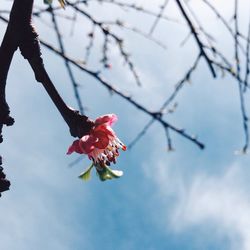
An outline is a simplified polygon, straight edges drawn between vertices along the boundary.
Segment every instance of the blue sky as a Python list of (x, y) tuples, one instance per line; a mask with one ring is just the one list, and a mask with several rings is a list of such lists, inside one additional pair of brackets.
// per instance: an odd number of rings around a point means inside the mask
[[(12, 114), (17, 122), (13, 127), (4, 129), (4, 142), (1, 146), (1, 153), (4, 158), (5, 171), (12, 184), (11, 190), (3, 194), (0, 201), (0, 239), (3, 250), (22, 250), (45, 249), (72, 250), (85, 249), (90, 250), (105, 249), (190, 250), (231, 249), (250, 250), (250, 214), (249, 155), (241, 156), (233, 153), (243, 146), (243, 135), (237, 85), (230, 77), (212, 79), (205, 63), (201, 63), (190, 84), (186, 85), (177, 99), (179, 105), (177, 111), (167, 119), (173, 123), (186, 128), (188, 132), (196, 134), (206, 145), (206, 150), (200, 151), (196, 146), (173, 133), (174, 152), (167, 152), (164, 132), (159, 124), (155, 123), (133, 149), (122, 154), (118, 161), (117, 168), (124, 170), (124, 176), (119, 180), (100, 182), (93, 172), (91, 181), (84, 183), (76, 177), (88, 166), (89, 162), (86, 158), (73, 167), (68, 166), (78, 155), (67, 156), (66, 151), (72, 140), (67, 127), (40, 84), (36, 82), (28, 64), (16, 53), (8, 79), (7, 95)], [(128, 38), (126, 46), (132, 53), (143, 81), (143, 86), (138, 88), (122, 62), (116, 49), (111, 49), (114, 68), (104, 73), (106, 78), (133, 95), (135, 99), (153, 109), (157, 109), (171, 91), (175, 83), (194, 59), (197, 51), (192, 39), (181, 49), (178, 44), (189, 32), (183, 25), (161, 22), (155, 31), (155, 37), (160, 38), (168, 46), (168, 50), (163, 52), (160, 48), (128, 32), (123, 33)], [(116, 96), (110, 94), (92, 78), (74, 69), (78, 82), (82, 83), (81, 94), (88, 115), (94, 118), (104, 113), (115, 113), (120, 117), (114, 129), (122, 140), (128, 144), (150, 118)], [(69, 80), (62, 62), (43, 48), (45, 64), (57, 88), (70, 106), (76, 106)], [(74, 38), (69, 35), (70, 25), (61, 22), (69, 50), (75, 56), (83, 52), (83, 48), (86, 43), (84, 35), (91, 26), (83, 26), (80, 18), (77, 24)], [(193, 1), (195, 7), (200, 8), (199, 15), (204, 17), (204, 24), (217, 35), (217, 41), (229, 55), (232, 45), (226, 32), (215, 22), (215, 18)], [(154, 20), (141, 16), (141, 22), (137, 22), (136, 14), (116, 10), (117, 14), (142, 28), (148, 27)], [(52, 43), (56, 40), (49, 28), (36, 21), (42, 38), (48, 38)], [(244, 1), (241, 1), (241, 30), (246, 31), (246, 18), (249, 14)], [(229, 20), (232, 7), (226, 0), (219, 2), (219, 8)], [(103, 12), (101, 6), (93, 5), (91, 10), (103, 14), (108, 20), (114, 11), (111, 7)], [(98, 60), (96, 56), (100, 51), (101, 38), (95, 43), (96, 49), (90, 63), (94, 67)], [(169, 12), (171, 17), (178, 17), (178, 13), (172, 3)], [(155, 8), (151, 1), (144, 1), (149, 8)], [(3, 36), (5, 26), (1, 23), (0, 36)], [(247, 107), (250, 105), (248, 93)]]

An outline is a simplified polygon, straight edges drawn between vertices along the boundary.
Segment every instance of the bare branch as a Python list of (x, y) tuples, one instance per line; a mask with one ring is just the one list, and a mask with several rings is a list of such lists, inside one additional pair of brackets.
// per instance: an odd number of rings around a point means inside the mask
[[(163, 115), (164, 111), (169, 104), (173, 101), (179, 92), (182, 88), (185, 82), (190, 80), (190, 78), (192, 74), (197, 67), (198, 64), (201, 57), (201, 55), (199, 54), (194, 63), (181, 80), (176, 84), (175, 85), (175, 89), (173, 92), (163, 104), (160, 109), (159, 113)], [(143, 137), (151, 126), (155, 121), (154, 117), (153, 119), (148, 122), (145, 126), (132, 141), (129, 145), (128, 148), (130, 148), (130, 149)], [(171, 140), (167, 138), (168, 143)], [(171, 143), (168, 145), (171, 146)], [(168, 132), (167, 134), (169, 134)]]
[(136, 72), (134, 64), (130, 59), (130, 55), (125, 51), (124, 47), (124, 43), (123, 39), (122, 39), (109, 30), (109, 28), (104, 26), (103, 23), (98, 21), (88, 13), (85, 11), (84, 11), (75, 5), (68, 1), (66, 1), (67, 5), (71, 7), (75, 10), (80, 13), (87, 18), (95, 25), (99, 27), (105, 37), (109, 37), (113, 38), (120, 51), (120, 53), (123, 58), (127, 64), (129, 68), (135, 79), (138, 86), (141, 86), (141, 82), (137, 72)]
[[(233, 39), (234, 37), (234, 32), (233, 30), (225, 19), (215, 7), (207, 0), (202, 0), (214, 13), (217, 17), (222, 23), (229, 32), (232, 37)], [(239, 43), (239, 46), (242, 52), (245, 53), (243, 46)], [(238, 36), (239, 36), (243, 39), (247, 39), (246, 38), (243, 34), (239, 33)]]
[(95, 34), (95, 27), (97, 26), (93, 25), (92, 30), (88, 35), (89, 41), (88, 46), (87, 44), (86, 50), (84, 62), (87, 64), (88, 62), (89, 57), (91, 53), (92, 47), (93, 49)]
[(165, 1), (161, 7), (160, 6), (160, 11), (155, 20), (150, 30), (149, 35), (152, 35), (157, 25), (161, 19), (165, 10), (166, 7), (169, 1), (170, 0), (165, 0)]
[(215, 76), (216, 78), (216, 74), (214, 69), (212, 63), (211, 59), (209, 58), (205, 51), (205, 48), (203, 44), (200, 40), (196, 31), (192, 23), (183, 7), (180, 1), (181, 0), (175, 0), (180, 10), (188, 25), (193, 35), (198, 46), (200, 50), (201, 55), (203, 56), (206, 61), (211, 72), (214, 78)]
[[(243, 153), (246, 153), (249, 145), (249, 135), (248, 122), (248, 118), (246, 114), (245, 102), (244, 95), (244, 86), (238, 81), (239, 92), (240, 98), (240, 104), (242, 116), (244, 132), (245, 136), (245, 144), (243, 147)], [(239, 46), (238, 37), (239, 33), (238, 24), (238, 0), (235, 0), (234, 22), (235, 26), (235, 34), (234, 38), (235, 44), (235, 56), (236, 68), (236, 72), (237, 78), (240, 78), (240, 69), (241, 71), (240, 64), (239, 52), (238, 50)]]
[(115, 25), (128, 30), (133, 32), (141, 36), (146, 39), (151, 41), (160, 47), (165, 50), (167, 49), (167, 46), (165, 45), (160, 41), (151, 36), (147, 33), (135, 27), (130, 26), (119, 20), (114, 21), (116, 22), (108, 21), (103, 22), (104, 24), (111, 25)]
[(148, 122), (137, 136), (132, 140), (128, 146), (128, 149), (132, 149), (132, 148), (146, 133), (153, 123), (154, 123), (155, 119), (154, 118), (152, 119)]
[(247, 89), (248, 84), (249, 86), (248, 81), (250, 70), (249, 65), (250, 67), (250, 61), (249, 57), (250, 49), (250, 18), (249, 16), (248, 32), (247, 39), (246, 44), (247, 42), (246, 49), (246, 56), (245, 54), (246, 62), (245, 78), (244, 83), (244, 93)]
[[(78, 0), (80, 1), (76, 1), (75, 4), (84, 3), (84, 4), (92, 2), (96, 2), (110, 4), (115, 5), (125, 10), (131, 10), (139, 12), (147, 15), (152, 16), (157, 18), (159, 14), (152, 11), (143, 7), (142, 5), (138, 5), (134, 3), (128, 3), (115, 0)], [(164, 15), (161, 15), (161, 19), (167, 21), (179, 23), (180, 22), (176, 19), (168, 17)]]
[(174, 151), (174, 149), (172, 145), (172, 141), (170, 136), (169, 129), (167, 128), (165, 128), (165, 132), (167, 140), (167, 147), (169, 152), (172, 151)]
[[(78, 106), (79, 110), (81, 114), (84, 114), (84, 111), (81, 98), (78, 90), (78, 86), (79, 86), (76, 81), (73, 73), (68, 61), (66, 60), (64, 60), (66, 69), (70, 78), (74, 93)], [(61, 36), (56, 18), (54, 14), (54, 12), (52, 8), (50, 8), (50, 10), (52, 21), (54, 25), (54, 29), (56, 33), (56, 34), (60, 49), (63, 55), (64, 53), (65, 55), (65, 50)]]
[(161, 116), (158, 112), (154, 112), (150, 111), (146, 108), (132, 99), (130, 96), (123, 93), (118, 89), (113, 86), (101, 77), (98, 72), (95, 72), (90, 70), (79, 64), (74, 60), (64, 55), (59, 51), (57, 50), (52, 46), (45, 42), (41, 40), (41, 44), (58, 55), (62, 57), (66, 60), (74, 65), (81, 70), (95, 78), (96, 80), (104, 86), (110, 91), (115, 93), (119, 96), (126, 100), (138, 109), (142, 111), (150, 116), (159, 122), (164, 128), (168, 128), (179, 134), (194, 143), (202, 149), (204, 148), (204, 144), (203, 144), (195, 138), (192, 136), (186, 133), (184, 129), (180, 129), (163, 120)]

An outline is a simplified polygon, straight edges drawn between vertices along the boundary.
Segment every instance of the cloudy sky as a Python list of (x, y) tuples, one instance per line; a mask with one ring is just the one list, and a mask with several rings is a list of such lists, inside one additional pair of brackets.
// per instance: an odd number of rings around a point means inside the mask
[[(17, 51), (11, 68), (8, 80), (7, 95), (12, 114), (16, 121), (15, 126), (4, 129), (4, 142), (1, 146), (5, 171), (12, 184), (11, 190), (3, 194), (0, 200), (0, 234), (1, 250), (38, 250), (51, 249), (66, 250), (79, 249), (96, 250), (101, 249), (136, 250), (140, 249), (155, 250), (192, 250), (224, 249), (250, 250), (250, 244), (250, 160), (249, 155), (239, 155), (234, 153), (242, 147), (244, 140), (240, 110), (238, 87), (231, 77), (212, 79), (206, 64), (202, 61), (192, 77), (190, 84), (186, 84), (177, 99), (179, 104), (175, 113), (168, 115), (166, 119), (179, 127), (184, 127), (191, 134), (196, 134), (206, 145), (204, 152), (185, 139), (171, 133), (175, 150), (168, 153), (164, 131), (160, 125), (155, 123), (144, 137), (130, 150), (122, 154), (118, 161), (117, 168), (124, 170), (124, 176), (118, 180), (100, 182), (93, 171), (91, 180), (85, 183), (76, 177), (88, 166), (89, 161), (85, 158), (72, 167), (68, 165), (76, 159), (77, 155), (66, 156), (66, 152), (73, 139), (70, 135), (67, 127), (40, 84), (36, 82), (29, 66)], [(191, 37), (184, 46), (180, 48), (180, 43), (188, 34), (188, 30), (185, 26), (174, 3), (170, 1), (165, 14), (180, 21), (180, 23), (160, 21), (153, 35), (167, 46), (166, 51), (146, 40), (128, 31), (116, 31), (126, 38), (126, 49), (130, 51), (143, 83), (143, 87), (137, 87), (133, 78), (123, 63), (115, 46), (110, 48), (112, 69), (103, 73), (106, 78), (121, 89), (132, 94), (137, 101), (144, 104), (150, 109), (157, 109), (171, 92), (175, 84), (195, 59), (198, 51)], [(107, 92), (100, 84), (87, 75), (73, 68), (81, 87), (80, 92), (87, 114), (93, 118), (106, 113), (116, 113), (120, 119), (114, 127), (121, 139), (128, 145), (150, 118), (120, 98)], [(59, 91), (70, 106), (77, 107), (63, 62), (43, 47), (44, 61), (50, 75)], [(145, 31), (150, 29), (155, 19), (132, 11), (121, 10), (110, 5), (90, 4), (89, 10), (102, 20), (110, 20), (114, 14)], [(212, 14), (198, 0), (192, 0), (191, 4), (207, 29), (215, 35), (218, 45), (232, 61), (233, 55), (230, 37)], [(69, 35), (72, 25), (60, 19), (60, 23), (68, 50), (72, 56), (84, 55), (84, 48), (87, 44), (85, 33), (90, 32), (91, 26), (79, 18), (74, 28), (74, 36)], [(35, 20), (42, 39), (46, 39), (56, 45), (55, 36), (50, 29), (51, 21), (48, 15), (43, 21)], [(250, 7), (248, 1), (240, 0), (240, 29), (246, 35)], [(97, 34), (94, 50), (88, 66), (94, 68), (98, 67), (102, 41), (101, 36)], [(222, 0), (217, 3), (220, 10), (228, 21), (232, 18), (233, 1)], [(162, 1), (136, 1), (153, 10), (157, 10)], [(4, 35), (5, 24), (0, 23), (0, 38)], [(8, 2), (3, 5), (3, 9), (9, 6)], [(248, 95), (247, 108), (250, 103)], [(69, 15), (71, 10), (67, 8)]]

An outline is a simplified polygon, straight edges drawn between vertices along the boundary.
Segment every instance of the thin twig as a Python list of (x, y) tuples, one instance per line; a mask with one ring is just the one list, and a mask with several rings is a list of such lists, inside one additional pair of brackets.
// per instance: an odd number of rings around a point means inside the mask
[[(249, 145), (249, 135), (248, 122), (248, 118), (246, 114), (245, 102), (244, 95), (244, 90), (243, 86), (239, 81), (238, 83), (240, 99), (240, 104), (242, 116), (244, 132), (245, 136), (245, 144), (243, 147), (243, 153), (246, 153)], [(234, 40), (235, 42), (235, 54), (236, 72), (237, 78), (240, 78), (240, 70), (241, 72), (240, 63), (239, 52), (238, 50), (239, 46), (238, 37), (239, 33), (238, 22), (238, 0), (235, 0), (234, 16), (235, 32)]]
[(163, 104), (160, 110), (163, 112), (166, 107), (172, 102), (179, 92), (183, 86), (185, 82), (189, 81), (192, 73), (193, 73), (195, 69), (196, 69), (201, 57), (201, 54), (199, 54), (195, 60), (192, 66), (191, 67), (184, 76), (175, 86), (175, 90), (173, 92)]
[[(78, 86), (79, 86), (76, 81), (72, 70), (70, 64), (69, 66), (69, 62), (66, 60), (64, 60), (66, 69), (70, 78), (74, 93), (78, 106), (79, 110), (81, 114), (84, 114), (84, 110), (81, 98), (78, 90)], [(57, 38), (61, 52), (64, 54), (65, 54), (65, 50), (61, 35), (59, 29), (59, 28), (54, 12), (52, 8), (50, 8), (50, 10), (52, 21), (54, 25), (54, 29), (56, 33)]]
[(95, 18), (85, 11), (81, 9), (74, 4), (68, 1), (66, 1), (67, 5), (69, 6), (80, 13), (87, 18), (95, 25), (99, 27), (105, 37), (108, 36), (110, 36), (116, 43), (119, 49), (121, 55), (128, 66), (138, 86), (142, 86), (141, 81), (137, 72), (135, 68), (134, 64), (130, 59), (130, 55), (125, 51), (124, 47), (124, 43), (123, 39), (122, 39), (112, 32), (106, 27), (104, 26), (102, 22), (96, 20)]
[(246, 44), (246, 54), (245, 59), (246, 57), (246, 64), (245, 77), (244, 84), (245, 82), (244, 86), (245, 85), (243, 90), (245, 91), (243, 92), (246, 92), (248, 84), (248, 80), (250, 71), (249, 64), (250, 66), (249, 52), (250, 54), (250, 18), (249, 16), (248, 32)]
[(138, 135), (132, 140), (128, 146), (128, 149), (130, 149), (142, 138), (154, 122), (155, 120), (153, 117), (144, 127)]
[(117, 21), (105, 21), (102, 23), (109, 25), (115, 25), (128, 30), (133, 32), (138, 35), (142, 36), (142, 37), (147, 39), (147, 40), (151, 41), (160, 47), (165, 50), (167, 49), (167, 46), (161, 42), (162, 41), (156, 39), (145, 32), (135, 27), (131, 26), (130, 26), (119, 20), (115, 20)]
[(165, 132), (167, 140), (167, 147), (169, 152), (172, 151), (174, 151), (174, 149), (172, 145), (172, 141), (170, 135), (169, 129), (167, 128), (165, 128)]
[(170, 0), (165, 0), (165, 1), (161, 7), (160, 6), (160, 11), (155, 20), (149, 32), (149, 35), (152, 35), (157, 25), (161, 19), (165, 10), (166, 7), (169, 1)]
[[(234, 37), (234, 32), (232, 28), (231, 28), (229, 24), (218, 10), (207, 0), (202, 0), (212, 11), (222, 23), (229, 32), (232, 37), (233, 39)], [(239, 46), (242, 52), (245, 53), (245, 51), (242, 45), (239, 42)], [(246, 37), (241, 33), (238, 34), (241, 38), (246, 40)]]
[(215, 76), (216, 78), (216, 73), (213, 67), (211, 59), (208, 56), (205, 51), (205, 50), (204, 46), (200, 40), (196, 31), (192, 23), (183, 7), (180, 1), (181, 0), (175, 0), (180, 10), (188, 25), (193, 35), (198, 46), (200, 50), (201, 55), (203, 56), (206, 61), (211, 72), (214, 78)]
[(93, 23), (92, 31), (88, 34), (89, 42), (87, 46), (86, 47), (84, 61), (85, 64), (87, 64), (92, 50), (94, 44), (95, 32), (95, 27), (96, 27)]
[[(81, 0), (75, 2), (76, 5), (80, 3), (85, 3), (96, 2), (110, 4), (115, 5), (125, 10), (131, 10), (139, 12), (150, 16), (157, 17), (159, 14), (152, 11), (143, 7), (142, 5), (138, 5), (134, 3), (130, 3), (118, 1), (112, 0)], [(179, 20), (175, 19), (176, 18), (171, 18), (167, 16), (163, 15), (161, 15), (161, 19), (172, 22), (179, 23)]]
[[(159, 113), (164, 113), (164, 109), (173, 101), (182, 88), (185, 82), (190, 80), (191, 75), (197, 67), (198, 64), (201, 57), (201, 55), (199, 54), (194, 63), (181, 80), (176, 84), (175, 85), (175, 89), (173, 92), (162, 105), (160, 109)], [(130, 149), (145, 135), (148, 130), (153, 124), (155, 121), (154, 117), (153, 119), (150, 120), (145, 126), (137, 135), (132, 141), (129, 145), (128, 148)], [(168, 137), (167, 140), (168, 141), (169, 141)]]

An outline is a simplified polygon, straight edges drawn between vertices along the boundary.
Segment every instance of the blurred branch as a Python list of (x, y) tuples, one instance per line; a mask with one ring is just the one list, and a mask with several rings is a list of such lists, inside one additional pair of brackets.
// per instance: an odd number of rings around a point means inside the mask
[(161, 19), (162, 17), (166, 7), (169, 1), (170, 0), (165, 0), (163, 4), (160, 8), (160, 11), (155, 20), (150, 30), (149, 35), (152, 35), (157, 25)]
[(248, 86), (249, 86), (248, 81), (250, 70), (249, 65), (250, 67), (250, 61), (249, 57), (250, 49), (250, 15), (249, 17), (248, 32), (246, 44), (246, 53), (245, 57), (246, 65), (245, 75), (244, 86), (245, 84), (244, 88), (244, 92), (246, 91)]
[(170, 133), (168, 128), (165, 128), (165, 132), (167, 140), (167, 145), (168, 151), (174, 151), (174, 149), (172, 145), (172, 141), (170, 135)]
[[(248, 122), (248, 118), (246, 112), (245, 102), (244, 95), (244, 87), (246, 87), (242, 85), (240, 81), (238, 81), (239, 92), (240, 98), (240, 104), (242, 116), (244, 132), (245, 136), (245, 144), (242, 149), (243, 153), (246, 153), (249, 145), (249, 135)], [(241, 70), (240, 65), (239, 50), (238, 52), (239, 47), (238, 36), (239, 36), (238, 19), (238, 0), (235, 0), (234, 14), (235, 34), (234, 38), (235, 44), (235, 53), (236, 73), (238, 80), (240, 77)]]
[[(202, 0), (212, 11), (223, 24), (227, 30), (228, 30), (232, 37), (234, 37), (234, 32), (232, 28), (231, 28), (229, 24), (218, 10), (207, 0)], [(246, 40), (246, 38), (243, 34), (239, 32), (238, 35), (239, 36), (244, 39)], [(243, 51), (244, 51), (244, 48), (241, 46), (240, 46)]]
[(146, 133), (151, 126), (155, 121), (155, 120), (153, 117), (144, 127), (133, 140), (132, 140), (128, 146), (128, 149), (132, 149), (133, 146), (134, 148), (134, 146)]
[(109, 28), (104, 26), (104, 25), (102, 22), (95, 20), (95, 18), (85, 11), (81, 9), (74, 4), (68, 1), (66, 1), (67, 5), (69, 6), (90, 20), (93, 24), (94, 25), (98, 26), (102, 32), (105, 38), (105, 41), (109, 37), (113, 38), (116, 43), (116, 44), (118, 47), (121, 55), (124, 60), (127, 64), (138, 85), (141, 86), (141, 81), (135, 69), (134, 63), (130, 60), (130, 55), (125, 51), (124, 47), (124, 43), (123, 39), (122, 39), (109, 30)]
[(93, 25), (92, 31), (88, 34), (89, 42), (86, 48), (85, 59), (84, 58), (84, 63), (87, 64), (90, 54), (94, 44), (95, 32), (95, 25)]
[(106, 21), (102, 23), (109, 25), (114, 25), (133, 32), (136, 34), (137, 34), (150, 41), (151, 41), (162, 48), (162, 49), (166, 50), (167, 49), (166, 45), (165, 45), (160, 41), (156, 39), (147, 33), (135, 27), (130, 26), (126, 24), (122, 21), (118, 20), (114, 21)]
[(186, 73), (182, 79), (176, 84), (175, 83), (175, 88), (173, 92), (167, 99), (163, 104), (160, 110), (162, 111), (160, 112), (164, 112), (164, 110), (174, 99), (182, 88), (184, 86), (185, 82), (190, 81), (192, 73), (194, 72), (197, 67), (201, 57), (201, 54), (199, 54), (196, 58), (193, 64), (190, 68)]
[[(119, 7), (126, 10), (133, 10), (143, 14), (148, 14), (146, 15), (152, 16), (157, 18), (159, 15), (159, 13), (156, 13), (148, 9), (147, 9), (142, 5), (138, 5), (135, 3), (130, 3), (114, 0), (81, 0), (74, 2), (77, 4), (82, 3), (87, 4), (91, 2), (97, 2), (101, 4), (104, 3), (118, 6)], [(168, 17), (162, 14), (160, 18), (167, 21), (176, 22), (180, 22), (176, 19)]]
[[(81, 98), (78, 90), (78, 86), (79, 86), (76, 81), (73, 73), (68, 61), (66, 60), (64, 60), (66, 69), (70, 78), (74, 93), (76, 101), (77, 101), (78, 107), (81, 114), (84, 114), (84, 111)], [(54, 25), (54, 29), (56, 34), (60, 49), (62, 54), (65, 54), (65, 50), (61, 36), (56, 18), (54, 14), (53, 8), (50, 8), (50, 10), (52, 21)]]
[(189, 2), (185, 2), (185, 5), (189, 11), (197, 25), (198, 30), (203, 34), (206, 39), (208, 43), (210, 48), (213, 48), (213, 46), (212, 42), (215, 42), (215, 38), (205, 30), (196, 14), (193, 10), (189, 4)]

